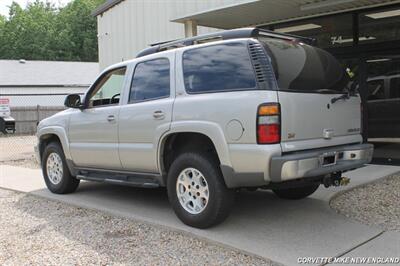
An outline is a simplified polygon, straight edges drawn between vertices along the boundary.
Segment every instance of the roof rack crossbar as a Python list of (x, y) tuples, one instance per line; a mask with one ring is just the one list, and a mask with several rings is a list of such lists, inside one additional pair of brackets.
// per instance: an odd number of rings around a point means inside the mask
[(212, 42), (221, 40), (225, 40), (243, 38), (255, 38), (261, 36), (280, 39), (287, 40), (302, 42), (312, 45), (316, 45), (316, 40), (312, 38), (303, 37), (299, 36), (271, 31), (258, 28), (243, 28), (239, 29), (229, 30), (202, 35), (188, 38), (165, 42), (156, 43), (151, 45), (150, 47), (143, 50), (136, 57), (141, 57), (147, 55), (157, 53), (162, 51), (169, 50), (192, 45), (197, 44)]

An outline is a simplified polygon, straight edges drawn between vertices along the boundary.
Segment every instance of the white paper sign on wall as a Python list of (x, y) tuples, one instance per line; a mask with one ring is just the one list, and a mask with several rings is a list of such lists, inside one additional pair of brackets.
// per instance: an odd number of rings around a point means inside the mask
[(9, 104), (10, 102), (8, 98), (0, 98), (0, 117), (6, 117), (10, 116), (10, 109)]

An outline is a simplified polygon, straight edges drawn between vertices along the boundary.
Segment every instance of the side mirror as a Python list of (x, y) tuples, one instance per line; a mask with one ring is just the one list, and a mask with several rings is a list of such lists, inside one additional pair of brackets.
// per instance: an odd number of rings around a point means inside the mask
[(67, 96), (65, 100), (64, 105), (69, 108), (77, 108), (81, 109), (83, 106), (81, 102), (81, 98), (80, 95), (76, 94), (71, 94)]

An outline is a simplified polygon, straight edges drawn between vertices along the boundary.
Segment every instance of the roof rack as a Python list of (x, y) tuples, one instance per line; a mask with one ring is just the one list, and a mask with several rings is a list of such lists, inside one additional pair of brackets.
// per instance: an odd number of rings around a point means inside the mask
[(164, 51), (197, 44), (212, 42), (221, 40), (225, 40), (243, 38), (251, 38), (263, 36), (271, 38), (281, 39), (285, 40), (301, 42), (312, 45), (316, 45), (316, 39), (312, 38), (303, 37), (299, 36), (271, 31), (258, 28), (242, 28), (240, 29), (236, 29), (217, 32), (188, 38), (171, 41), (156, 43), (138, 53), (137, 58), (139, 57)]

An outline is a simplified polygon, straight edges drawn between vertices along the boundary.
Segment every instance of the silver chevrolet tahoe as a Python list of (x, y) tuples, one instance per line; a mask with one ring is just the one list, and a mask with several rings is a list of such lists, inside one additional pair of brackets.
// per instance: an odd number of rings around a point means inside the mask
[(349, 88), (347, 75), (335, 58), (325, 51), (310, 45), (313, 40), (251, 28), (219, 32), (155, 45), (142, 51), (135, 59), (114, 65), (103, 71), (82, 100), (79, 95), (68, 95), (65, 103), (68, 109), (42, 121), (38, 126), (38, 141), (37, 152), (40, 159), (46, 184), (50, 191), (61, 194), (75, 191), (81, 180), (95, 181), (152, 188), (163, 186), (167, 188), (169, 200), (177, 216), (186, 224), (200, 228), (206, 228), (221, 222), (227, 217), (233, 205), (235, 192), (239, 189), (270, 189), (279, 197), (286, 199), (299, 199), (309, 196), (322, 184), (326, 186), (345, 184), (348, 180), (341, 173), (361, 167), (371, 161), (373, 145), (363, 143), (361, 102), (358, 93)]

